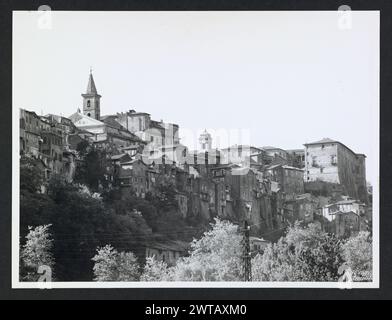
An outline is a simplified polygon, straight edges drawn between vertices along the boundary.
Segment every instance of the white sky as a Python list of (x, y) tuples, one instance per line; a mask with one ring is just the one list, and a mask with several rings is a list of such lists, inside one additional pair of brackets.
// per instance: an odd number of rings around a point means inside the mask
[(249, 129), (251, 142), (255, 146), (271, 145), (288, 149), (301, 148), (304, 143), (327, 137), (341, 141), (356, 152), (366, 154), (368, 178), (374, 185), (378, 178), (379, 54), (379, 12), (352, 12), (350, 29), (341, 29), (342, 16), (335, 12), (308, 12), (52, 12), (51, 22), (40, 12), (14, 12), (13, 47), (13, 106), (35, 111), (39, 114), (53, 113), (68, 116), (82, 106), (81, 94), (86, 90), (89, 70), (91, 65), (98, 92), (102, 95), (101, 110), (102, 115), (133, 109), (150, 113), (154, 119), (177, 123), (183, 128), (195, 131), (206, 128)]

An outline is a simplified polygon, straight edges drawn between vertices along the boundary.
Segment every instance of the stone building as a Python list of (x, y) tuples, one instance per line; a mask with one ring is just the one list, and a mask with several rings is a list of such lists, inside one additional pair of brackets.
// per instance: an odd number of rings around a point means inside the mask
[(107, 117), (103, 117), (103, 121), (96, 120), (78, 111), (69, 117), (77, 128), (83, 131), (87, 131), (92, 134), (89, 140), (97, 146), (114, 154), (119, 152), (123, 148), (133, 146), (139, 147), (142, 149), (145, 144), (145, 142), (124, 128), (114, 120)]
[(259, 148), (253, 146), (247, 145), (234, 145), (220, 150), (221, 156), (221, 164), (241, 164), (248, 167), (253, 163), (259, 164), (263, 164), (262, 159), (263, 161), (263, 150)]
[(282, 226), (282, 219), (281, 210), (283, 202), (282, 194), (278, 190), (274, 191), (270, 179), (265, 179), (262, 172), (248, 167), (244, 167), (234, 164), (229, 164), (211, 168), (213, 179), (215, 183), (216, 210), (217, 216), (236, 222), (240, 222), (247, 218), (252, 226), (252, 234), (258, 236), (265, 236), (268, 240), (280, 234), (276, 233)]
[(278, 183), (278, 187), (283, 193), (287, 195), (302, 194), (304, 193), (304, 174), (303, 170), (295, 167), (279, 164), (274, 165), (266, 167), (266, 176), (273, 181)]
[(287, 151), (277, 147), (269, 146), (265, 146), (261, 148), (270, 156), (276, 158), (280, 158), (284, 160), (284, 161), (288, 161), (289, 159), (289, 155)]
[(56, 126), (61, 133), (63, 137), (63, 146), (67, 149), (69, 149), (70, 145), (68, 140), (70, 135), (76, 133), (77, 129), (76, 127), (70, 119), (65, 117), (52, 114), (47, 114), (44, 118), (48, 119), (52, 126)]
[(179, 125), (171, 123), (166, 123), (161, 120), (159, 122), (151, 119), (151, 115), (147, 113), (143, 112), (137, 112), (134, 110), (129, 110), (129, 111), (115, 114), (116, 120), (125, 128), (129, 131), (135, 134), (140, 138), (153, 146), (174, 145), (179, 144)]
[(42, 141), (41, 136), (40, 137), (41, 132), (42, 124), (39, 116), (34, 112), (23, 109), (20, 109), (20, 149), (21, 153), (25, 153), (33, 155), (38, 157), (40, 150), (40, 145)]
[(62, 173), (63, 169), (63, 164), (64, 132), (57, 122), (52, 122), (50, 118), (39, 116), (34, 112), (20, 109), (20, 152), (41, 160), (47, 168), (47, 177), (54, 173)]
[(327, 220), (332, 221), (336, 218), (336, 213), (339, 212), (353, 212), (360, 216), (365, 216), (366, 212), (366, 206), (365, 204), (353, 199), (352, 199), (347, 198), (342, 200), (323, 206), (322, 210), (322, 214)]
[(125, 197), (128, 195), (134, 194), (138, 197), (144, 198), (148, 190), (147, 175), (148, 166), (142, 160), (137, 158), (133, 159), (126, 154), (120, 155), (112, 156), (112, 161), (114, 162), (115, 172), (115, 176), (121, 189), (122, 196)]
[(288, 155), (288, 163), (289, 165), (294, 167), (301, 168), (301, 169), (305, 167), (305, 150), (303, 149), (293, 149), (289, 150), (286, 150), (286, 151)]
[(355, 199), (359, 199), (364, 202), (367, 202), (366, 180), (365, 170), (365, 156), (361, 154), (357, 154), (340, 142), (326, 138), (319, 141), (305, 144), (305, 182), (322, 181), (334, 184), (342, 185), (344, 190), (345, 194)]
[(41, 152), (47, 156), (49, 160), (49, 167), (53, 173), (58, 174), (62, 172), (63, 166), (63, 133), (60, 128), (59, 128), (54, 125), (50, 125), (47, 127), (42, 129), (41, 134), (42, 139)]
[(290, 222), (288, 223), (293, 224), (297, 221), (301, 221), (307, 223), (313, 222), (315, 220), (316, 214), (318, 214), (319, 201), (313, 197), (309, 194), (303, 194), (299, 195), (295, 195), (290, 199), (286, 199), (283, 206), (284, 218), (285, 222)]

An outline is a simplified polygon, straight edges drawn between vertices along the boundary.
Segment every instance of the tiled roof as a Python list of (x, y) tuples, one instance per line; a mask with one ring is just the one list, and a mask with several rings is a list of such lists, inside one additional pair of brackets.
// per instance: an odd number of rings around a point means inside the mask
[(324, 138), (318, 141), (316, 141), (309, 143), (304, 144), (306, 145), (316, 144), (331, 143), (338, 143), (338, 141), (330, 139), (331, 138)]
[(362, 154), (359, 153), (359, 154), (356, 153), (351, 149), (344, 144), (338, 141), (330, 139), (331, 138), (323, 138), (321, 140), (309, 143), (306, 143), (304, 144), (305, 146), (310, 145), (324, 144), (331, 143), (335, 143), (339, 144), (344, 147), (348, 150), (353, 154), (356, 156), (362, 156), (366, 157), (366, 155)]
[(109, 126), (115, 128), (115, 129), (124, 130), (126, 131), (126, 128), (121, 125), (121, 124), (116, 121), (114, 116), (104, 116), (106, 117), (101, 117), (101, 119), (100, 120)]

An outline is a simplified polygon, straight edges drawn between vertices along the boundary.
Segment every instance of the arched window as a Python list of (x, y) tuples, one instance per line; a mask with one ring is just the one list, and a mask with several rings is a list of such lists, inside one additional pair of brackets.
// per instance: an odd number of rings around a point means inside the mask
[(90, 100), (87, 100), (87, 107), (90, 107)]
[(89, 113), (87, 113), (87, 116), (90, 117), (92, 115)]

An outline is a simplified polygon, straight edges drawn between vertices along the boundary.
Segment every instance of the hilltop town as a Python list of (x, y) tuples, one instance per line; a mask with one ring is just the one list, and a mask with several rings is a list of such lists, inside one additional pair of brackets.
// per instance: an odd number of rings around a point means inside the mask
[[(236, 145), (222, 149), (212, 148), (212, 135), (205, 130), (199, 138), (200, 146), (197, 150), (190, 150), (179, 141), (179, 125), (154, 120), (150, 114), (133, 110), (101, 116), (100, 95), (97, 90), (92, 73), (90, 73), (86, 92), (82, 94), (82, 107), (68, 117), (50, 114), (44, 116), (25, 109), (20, 109), (20, 157), (32, 161), (43, 177), (39, 193), (46, 194), (50, 180), (58, 175), (68, 182), (84, 182), (94, 193), (109, 195), (118, 202), (125, 201), (130, 197), (147, 200), (161, 198), (172, 201), (171, 208), (184, 222), (184, 231), (173, 234), (157, 225), (150, 233), (158, 235), (145, 242), (143, 251), (147, 257), (152, 255), (172, 264), (187, 250), (190, 234), (201, 231), (216, 217), (238, 224), (245, 220), (249, 220), (252, 248), (261, 249), (265, 243), (275, 242), (282, 236), (286, 227), (298, 221), (306, 224), (315, 223), (323, 230), (342, 238), (349, 238), (362, 231), (371, 230), (372, 210), (371, 189), (367, 186), (365, 164), (366, 155), (355, 152), (341, 141), (325, 138), (306, 144), (300, 149), (285, 150), (275, 146)], [(137, 215), (139, 210), (132, 208), (132, 212)]]

